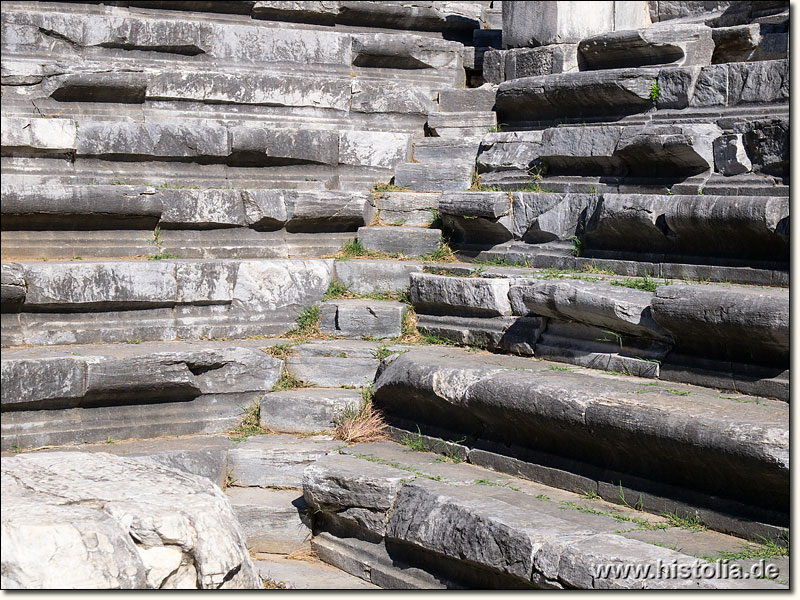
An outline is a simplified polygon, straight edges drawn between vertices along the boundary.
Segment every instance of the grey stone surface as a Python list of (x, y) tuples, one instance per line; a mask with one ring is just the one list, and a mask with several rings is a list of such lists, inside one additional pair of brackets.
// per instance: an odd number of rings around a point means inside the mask
[(619, 13), (620, 28), (633, 29), (647, 26), (649, 22), (646, 11), (646, 4), (639, 2), (604, 2), (596, 5), (591, 13), (581, 11), (579, 6), (553, 2), (533, 4), (524, 2), (511, 1), (503, 3), (503, 43), (505, 48), (541, 46), (557, 43), (576, 43), (590, 36), (615, 30), (615, 16)]
[(515, 48), (505, 51), (503, 75), (505, 80), (511, 80), (520, 78), (571, 72), (579, 70), (578, 49), (578, 44), (550, 44), (534, 48)]
[(28, 292), (22, 311), (45, 309), (52, 312), (23, 312), (22, 332), (25, 340), (33, 344), (89, 343), (140, 340), (168, 340), (205, 337), (241, 337), (281, 333), (291, 328), (301, 309), (320, 300), (332, 278), (333, 260), (324, 260), (136, 261), (26, 263), (24, 269)]
[(368, 300), (360, 299), (325, 300), (320, 306), (319, 312), (320, 316), (319, 323), (321, 330), (325, 333), (348, 338), (361, 338), (365, 337), (384, 338), (398, 337), (401, 333), (403, 317), (407, 306), (401, 302)]
[(421, 163), (430, 163), (454, 161), (473, 164), (481, 142), (481, 136), (470, 136), (461, 138), (444, 138), (428, 137), (416, 139), (414, 145), (414, 159)]
[(465, 351), (436, 349), (404, 353), (387, 364), (378, 377), (374, 390), (374, 402), (389, 417), (446, 429), (451, 435), (472, 436), (586, 462), (620, 473), (649, 478), (658, 472), (657, 481), (781, 512), (787, 510), (787, 407), (779, 401), (762, 400), (759, 406), (719, 398), (709, 391), (696, 387), (636, 386), (637, 378), (552, 370), (546, 362), (510, 357), (471, 356)]
[(780, 262), (788, 261), (788, 247), (786, 238), (788, 231), (789, 207), (786, 199), (742, 196), (732, 200), (730, 196), (687, 196), (631, 195), (604, 194), (592, 219), (586, 224), (585, 248), (614, 249), (635, 253), (646, 249), (650, 252), (689, 256), (711, 256), (769, 260)]
[(483, 112), (493, 110), (495, 99), (496, 87), (491, 85), (484, 85), (478, 88), (456, 89), (441, 90), (439, 96), (439, 109), (443, 112)]
[(406, 163), (399, 165), (395, 170), (395, 181), (396, 185), (408, 188), (413, 191), (424, 192), (436, 192), (456, 190), (466, 190), (471, 187), (474, 165), (471, 161), (457, 164), (441, 162), (421, 163)]
[(410, 257), (417, 257), (433, 253), (439, 248), (441, 233), (440, 229), (427, 229), (407, 227), (379, 226), (358, 228), (358, 239), (367, 250), (395, 254), (400, 254)]
[(270, 431), (312, 433), (329, 431), (334, 427), (336, 419), (348, 410), (357, 409), (362, 401), (360, 392), (356, 390), (333, 388), (308, 388), (267, 393), (261, 400), (260, 425)]
[[(375, 197), (374, 201), (375, 207), (378, 212), (380, 224), (384, 224), (427, 227), (434, 223), (435, 217), (439, 202), (439, 194), (432, 194), (405, 192), (387, 192)], [(365, 225), (371, 222), (365, 221)]]
[(273, 129), (248, 124), (230, 127), (230, 152), (241, 157), (240, 161), (256, 165), (309, 164), (337, 165), (339, 161), (339, 135), (332, 131), (316, 131), (304, 129), (292, 130)]
[(123, 439), (225, 431), (239, 422), (242, 408), (255, 401), (275, 384), (280, 374), (281, 362), (252, 347), (217, 342), (109, 345), (104, 348), (76, 346), (65, 349), (34, 349), (4, 350), (2, 363), (3, 449), (17, 446), (21, 448)]
[(303, 474), (303, 494), (306, 501), (311, 507), (336, 512), (340, 518), (354, 522), (372, 532), (382, 536), (385, 532), (386, 514), (391, 508), (398, 492), (405, 481), (414, 476), (408, 472), (386, 465), (364, 461), (352, 456), (333, 454), (322, 458), (306, 468)]
[(410, 296), (417, 312), (427, 314), (446, 314), (459, 316), (490, 317), (512, 315), (512, 307), (508, 297), (510, 281), (506, 279), (475, 277), (470, 278), (420, 273), (411, 275)]
[(442, 316), (419, 314), (417, 322), (418, 330), (463, 345), (472, 346), (524, 355), (533, 355), (535, 345), (547, 323), (546, 319), (535, 317), (507, 317), (477, 318), (446, 315)]
[(291, 232), (347, 231), (368, 223), (373, 219), (375, 212), (370, 194), (365, 193), (334, 191), (261, 190), (241, 190), (241, 196), (247, 225), (256, 229), (275, 229), (284, 227)]
[(488, 83), (493, 84), (498, 84), (505, 81), (505, 58), (507, 50), (488, 49), (483, 55), (482, 68), (483, 79)]
[(373, 380), (379, 363), (373, 356), (372, 350), (367, 356), (359, 356), (353, 357), (349, 351), (345, 350), (333, 351), (328, 356), (289, 356), (285, 362), (287, 371), (300, 380), (309, 385), (324, 387), (334, 387), (349, 386), (360, 387), (365, 385)]
[(568, 240), (574, 236), (580, 235), (596, 209), (600, 198), (594, 194), (561, 194), (517, 192), (513, 194), (513, 238), (530, 243), (541, 243), (559, 240)]
[[(708, 285), (672, 285), (659, 287), (652, 302), (653, 319), (672, 334), (677, 351), (708, 357), (736, 360), (747, 363), (764, 364), (788, 367), (789, 351), (789, 297), (786, 290), (776, 289), (743, 288)], [(752, 335), (752, 331), (758, 331), (758, 335)]]
[(407, 261), (398, 262), (394, 261), (364, 259), (366, 260), (336, 260), (335, 265), (335, 277), (354, 293), (361, 294), (392, 291), (396, 292), (408, 289), (411, 273), (422, 271), (422, 266), (419, 262)]
[(579, 47), (585, 67), (592, 70), (634, 67), (663, 64), (677, 66), (710, 65), (715, 48), (711, 28), (698, 24), (673, 25), (658, 26), (630, 31), (616, 31), (582, 40)]
[(223, 493), (207, 479), (156, 465), (151, 461), (88, 453), (42, 453), (3, 459), (3, 583), (4, 588), (42, 589), (57, 588), (257, 588), (259, 581), (241, 530)]
[(225, 493), (247, 540), (247, 547), (251, 552), (260, 553), (288, 554), (310, 549), (311, 521), (305, 514), (306, 505), (301, 493), (297, 490), (279, 490), (232, 486)]
[(717, 27), (711, 30), (715, 45), (713, 63), (739, 62), (759, 60), (774, 60), (786, 58), (788, 54), (788, 48), (789, 38), (788, 33), (776, 32), (768, 25), (763, 23), (754, 23), (727, 27)]
[(22, 267), (18, 264), (10, 263), (3, 263), (2, 267), (0, 283), (0, 298), (3, 305), (9, 305), (18, 304), (23, 303), (26, 295), (26, 284)]
[(260, 575), (271, 580), (285, 585), (286, 589), (305, 590), (379, 590), (379, 586), (370, 583), (358, 577), (336, 568), (329, 563), (318, 560), (293, 560), (283, 557), (273, 555), (268, 557), (260, 556), (254, 561)]
[(721, 136), (714, 141), (714, 155), (716, 170), (726, 176), (730, 176), (748, 172), (752, 169), (752, 164), (746, 153), (744, 146), (742, 134), (730, 134)]
[(652, 292), (613, 286), (607, 283), (572, 280), (546, 280), (512, 285), (508, 293), (514, 313), (521, 316), (545, 316), (588, 323), (623, 333), (666, 341), (670, 341), (666, 331), (653, 320), (650, 309)]
[(464, 112), (441, 112), (431, 113), (428, 117), (428, 127), (434, 137), (455, 138), (462, 138), (466, 136), (479, 136), (489, 131), (497, 125), (496, 113), (492, 111), (477, 112), (466, 111)]
[(74, 120), (16, 117), (2, 117), (2, 136), (0, 140), (3, 150), (3, 154), (18, 152), (48, 155), (69, 154), (75, 151), (76, 145), (76, 126)]
[(288, 435), (262, 435), (253, 437), (234, 446), (229, 452), (228, 460), (232, 478), (236, 480), (236, 485), (242, 487), (290, 487), (299, 489), (302, 485), (303, 470), (312, 463), (341, 446), (341, 442), (335, 441), (328, 436), (322, 436), (299, 438)]

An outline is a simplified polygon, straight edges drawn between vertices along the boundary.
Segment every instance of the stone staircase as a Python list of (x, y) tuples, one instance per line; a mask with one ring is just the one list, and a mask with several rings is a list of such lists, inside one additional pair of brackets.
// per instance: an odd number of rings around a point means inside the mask
[[(789, 468), (789, 333), (788, 6), (783, 3), (648, 3), (603, 3), (592, 25), (563, 12), (558, 3), (482, 2), (6, 2), (2, 11), (2, 454), (53, 450), (126, 455), (208, 478), (225, 491), (265, 586), (312, 589), (783, 588), (788, 586)], [(381, 410), (391, 441), (355, 443), (334, 438), (339, 420), (369, 404)], [(637, 571), (598, 576), (597, 566), (693, 565), (708, 569), (685, 578)]]

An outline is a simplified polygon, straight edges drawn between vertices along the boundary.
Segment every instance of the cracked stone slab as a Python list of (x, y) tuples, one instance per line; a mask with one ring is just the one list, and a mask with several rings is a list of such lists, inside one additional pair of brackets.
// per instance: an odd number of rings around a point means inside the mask
[(3, 587), (29, 589), (63, 587), (90, 588), (256, 588), (261, 586), (246, 546), (245, 538), (227, 499), (219, 488), (205, 478), (164, 467), (146, 459), (133, 459), (97, 453), (34, 453), (2, 460), (2, 480), (4, 504), (2, 521), (3, 539)]
[(272, 431), (287, 432), (317, 433), (333, 430), (336, 419), (349, 410), (354, 411), (362, 404), (362, 397), (359, 390), (332, 388), (306, 388), (302, 389), (273, 392), (264, 395), (260, 403), (260, 426)]
[(391, 338), (399, 336), (402, 330), (402, 323), (407, 306), (401, 302), (358, 299), (342, 299), (322, 302), (319, 311), (319, 321), (320, 329), (326, 333), (347, 338), (361, 338), (365, 337), (384, 338)]

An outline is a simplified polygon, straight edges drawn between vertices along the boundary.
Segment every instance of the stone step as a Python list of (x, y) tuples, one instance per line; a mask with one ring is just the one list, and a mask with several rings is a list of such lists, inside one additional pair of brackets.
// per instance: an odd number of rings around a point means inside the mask
[(458, 163), (446, 162), (404, 163), (396, 166), (394, 181), (396, 185), (420, 192), (437, 192), (459, 190), (466, 190), (471, 187), (475, 166), (474, 162), (459, 161)]
[(433, 137), (452, 138), (460, 139), (467, 136), (481, 136), (497, 127), (497, 117), (495, 111), (490, 111), (478, 112), (467, 111), (461, 112), (443, 112), (431, 113), (428, 118), (427, 126)]
[(320, 561), (309, 557), (304, 557), (294, 560), (284, 556), (259, 554), (254, 562), (257, 570), (264, 582), (266, 588), (275, 587), (281, 589), (312, 590), (375, 590), (379, 587)]
[(479, 149), (481, 137), (451, 138), (425, 137), (415, 139), (413, 152), (415, 160), (420, 163), (441, 163), (450, 161), (473, 165)]
[[(150, 343), (137, 341), (131, 344), (3, 349), (2, 357), (2, 449), (104, 442), (128, 439), (224, 432), (239, 424), (245, 412), (257, 404), (265, 393), (272, 389), (281, 374), (282, 363), (261, 350), (258, 342), (222, 342), (206, 341)], [(59, 340), (51, 337), (51, 344)]]
[[(549, 118), (622, 115), (647, 112), (653, 109), (697, 107), (730, 107), (754, 103), (786, 103), (788, 96), (788, 63), (784, 60), (775, 60), (688, 67), (657, 67), (614, 69), (568, 73), (523, 78), (507, 81), (499, 86), (496, 99), (498, 122), (521, 124), (526, 121), (539, 121)], [(752, 84), (758, 80), (769, 84)]]
[(706, 66), (711, 64), (715, 47), (711, 28), (700, 24), (673, 24), (669, 23), (636, 30), (615, 31), (587, 38), (580, 42), (578, 49), (582, 58), (582, 70), (593, 70), (627, 68), (656, 65), (683, 66)]
[(535, 244), (580, 237), (583, 242), (580, 255), (588, 257), (626, 259), (654, 262), (704, 262), (711, 264), (766, 268), (787, 268), (789, 241), (788, 235), (789, 201), (786, 197), (746, 196), (589, 193), (501, 192), (444, 192), (438, 204), (444, 225), (453, 231), (457, 242), (472, 248), (492, 246), (512, 240)]
[[(375, 208), (377, 212), (377, 222), (383, 225), (429, 227), (435, 223), (438, 212), (439, 193), (391, 192), (373, 193)], [(364, 224), (369, 225), (370, 221)]]
[(247, 546), (251, 553), (265, 553), (286, 555), (310, 550), (311, 524), (306, 504), (300, 491), (288, 489), (266, 489), (255, 487), (243, 487), (233, 486), (226, 489), (226, 493), (238, 521), (247, 539)]
[(753, 173), (764, 176), (786, 177), (788, 120), (777, 118), (744, 120), (732, 125), (730, 120), (719, 119), (714, 123), (648, 123), (640, 125), (598, 125), (551, 127), (541, 130), (493, 133), (484, 137), (476, 163), (482, 184), (491, 185), (507, 181), (510, 175), (517, 176), (520, 184), (546, 188), (553, 176), (591, 177), (585, 182), (596, 189), (602, 189), (602, 183), (628, 183), (636, 193), (635, 185), (648, 186), (651, 193), (663, 193), (664, 188), (680, 194), (679, 187), (688, 177), (703, 175), (700, 187), (712, 172), (728, 176)]
[(292, 390), (271, 392), (264, 395), (260, 402), (260, 422), (262, 427), (271, 431), (310, 434), (329, 433), (334, 428), (336, 420), (347, 412), (358, 410), (362, 402), (362, 396), (360, 390), (333, 388), (309, 388)]
[(399, 293), (407, 290), (410, 282), (409, 275), (413, 272), (421, 272), (423, 267), (422, 263), (415, 261), (404, 261), (373, 259), (362, 259), (358, 260), (337, 260), (334, 264), (334, 270), (335, 278), (355, 294), (384, 293)]
[(370, 223), (375, 215), (374, 199), (368, 192), (250, 189), (174, 189), (127, 185), (104, 185), (82, 186), (9, 184), (2, 187), (2, 213), (4, 230), (52, 230), (153, 229), (157, 227), (167, 229), (210, 229), (246, 227), (259, 231), (316, 232), (354, 231), (360, 226)]
[(154, 230), (54, 231), (2, 231), (2, 257), (4, 261), (48, 259), (102, 259), (149, 258), (164, 254), (178, 258), (197, 259), (262, 259), (311, 258), (336, 254), (343, 246), (356, 238), (355, 233), (313, 233), (261, 232), (246, 228), (224, 228), (211, 230), (160, 230), (159, 237), (161, 252), (154, 244)]
[[(383, 588), (437, 588), (508, 589), (621, 587), (628, 588), (692, 588), (777, 587), (788, 584), (787, 560), (778, 558), (781, 583), (730, 579), (718, 571), (680, 581), (662, 576), (599, 579), (593, 576), (601, 563), (657, 564), (702, 562), (743, 547), (743, 540), (696, 527), (694, 531), (680, 529), (674, 520), (603, 501), (597, 494), (575, 493), (507, 476), (472, 465), (441, 460), (441, 456), (385, 442), (353, 445), (341, 454), (331, 454), (308, 468), (304, 475), (304, 496), (310, 505), (320, 510), (314, 521), (319, 531), (313, 543), (321, 558)], [(492, 540), (491, 553), (480, 539)]]
[[(468, 276), (412, 273), (410, 297), (419, 316), (418, 325), (422, 331), (467, 344), (644, 376), (663, 378), (789, 400), (788, 379), (788, 290), (722, 285), (698, 285), (648, 279), (636, 280), (603, 280), (586, 274), (552, 278), (547, 274), (522, 274), (516, 277)], [(757, 322), (759, 333), (755, 338), (749, 328)], [(693, 364), (690, 356), (703, 362)], [(747, 345), (738, 341), (747, 336)]]
[[(423, 71), (428, 71), (442, 84), (457, 85), (463, 83), (464, 73), (461, 64), (461, 47), (460, 43), (407, 32), (403, 37), (388, 33), (365, 30), (348, 32), (283, 26), (266, 26), (250, 20), (230, 19), (187, 18), (158, 11), (148, 11), (99, 5), (74, 7), (67, 3), (47, 3), (46, 9), (34, 10), (22, 1), (8, 4), (3, 16), (4, 27), (19, 34), (4, 36), (4, 54), (63, 56), (69, 58), (76, 53), (94, 58), (104, 57), (124, 61), (129, 50), (138, 51), (137, 65), (167, 61), (202, 62), (221, 67), (250, 62), (278, 71), (304, 71), (348, 74), (352, 68), (367, 70), (388, 69), (409, 78), (408, 69), (415, 69), (414, 79), (421, 80)], [(121, 43), (116, 19), (122, 19), (136, 30)], [(402, 7), (390, 7), (388, 11), (405, 21), (409, 12)], [(55, 32), (59, 40), (54, 46), (50, 38), (38, 29)], [(452, 20), (436, 10), (440, 22)], [(473, 25), (464, 30), (471, 40)], [(379, 5), (371, 4), (371, 10), (381, 12)], [(462, 25), (468, 22), (458, 17), (455, 21)], [(86, 29), (94, 32), (90, 38), (85, 35)]]
[(440, 91), (439, 98), (439, 110), (443, 112), (452, 113), (461, 113), (468, 112), (472, 113), (493, 111), (495, 103), (496, 85), (488, 84), (477, 88), (455, 89), (444, 89)]
[(423, 348), (394, 357), (380, 372), (374, 390), (374, 401), (393, 425), (454, 440), (468, 439), (466, 446), (492, 455), (491, 461), (548, 484), (584, 490), (607, 486), (607, 493), (616, 492), (618, 484), (642, 494), (642, 505), (660, 508), (671, 501), (688, 504), (708, 513), (704, 521), (718, 529), (754, 537), (786, 525), (788, 502), (788, 403), (741, 395), (719, 394), (716, 390), (681, 384), (667, 384), (630, 376), (610, 375), (575, 367), (567, 370), (547, 361), (475, 354), (461, 350)]
[[(99, 443), (85, 443), (77, 445), (56, 446), (52, 445), (32, 452), (73, 452), (104, 453), (133, 458), (147, 458), (165, 467), (173, 468), (188, 473), (205, 477), (221, 488), (225, 489), (227, 477), (227, 453), (233, 443), (228, 437), (216, 435), (161, 437), (157, 439), (135, 440), (114, 440), (109, 436), (106, 441)], [(4, 446), (3, 455), (4, 459), (15, 453), (23, 452), (23, 448), (12, 446), (10, 451)], [(4, 371), (4, 385), (6, 384)]]
[(405, 304), (401, 302), (359, 299), (340, 299), (324, 301), (320, 306), (320, 329), (324, 333), (339, 337), (360, 339), (365, 337), (383, 339), (397, 337), (401, 335), (406, 308)]
[(3, 276), (15, 290), (14, 282), (23, 278), (27, 287), (24, 299), (18, 296), (7, 304), (2, 315), (4, 346), (157, 341), (221, 337), (238, 338), (281, 334), (293, 328), (298, 314), (305, 308), (320, 301), (332, 279), (333, 259), (287, 260), (165, 260), (151, 261), (83, 261), (6, 263)]
[(788, 29), (781, 25), (761, 23), (746, 24), (727, 27), (718, 27), (711, 30), (715, 46), (713, 59), (714, 63), (753, 61), (762, 60), (775, 60), (788, 58), (789, 46), (789, 38)]
[(369, 226), (359, 228), (357, 235), (360, 242), (368, 251), (381, 252), (391, 254), (398, 254), (409, 257), (419, 257), (435, 253), (440, 247), (441, 229), (392, 226)]
[(283, 488), (302, 489), (303, 470), (320, 458), (342, 446), (343, 442), (333, 440), (330, 436), (299, 437), (285, 434), (273, 434), (269, 435), (255, 435), (231, 448), (228, 454), (228, 464), (230, 476), (234, 486), (250, 488)]

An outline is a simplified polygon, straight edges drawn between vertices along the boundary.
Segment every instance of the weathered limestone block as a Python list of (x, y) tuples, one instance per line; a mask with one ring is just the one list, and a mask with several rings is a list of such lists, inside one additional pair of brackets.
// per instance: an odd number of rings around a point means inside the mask
[(591, 14), (583, 11), (579, 5), (572, 3), (547, 2), (534, 4), (523, 2), (507, 1), (503, 6), (503, 48), (532, 47), (558, 43), (576, 43), (591, 35), (613, 30), (614, 10), (612, 2), (604, 2), (597, 4)]
[(396, 69), (432, 69), (457, 70), (462, 68), (461, 44), (444, 40), (420, 36), (399, 36), (388, 33), (353, 33), (352, 38), (352, 64), (357, 67), (391, 68)]
[(310, 550), (311, 520), (305, 513), (307, 507), (299, 490), (282, 490), (232, 486), (225, 490), (231, 504), (232, 508), (247, 540), (247, 545), (251, 552), (275, 554), (290, 554), (294, 552), (306, 551)]
[(694, 91), (689, 100), (690, 107), (730, 106), (753, 103), (788, 102), (789, 74), (787, 60), (767, 60), (766, 61), (720, 64), (701, 68), (694, 87)]
[(499, 84), (505, 81), (505, 57), (508, 50), (502, 50), (488, 49), (483, 55), (482, 72), (483, 78), (487, 83), (494, 84)]
[(493, 110), (495, 101), (496, 86), (485, 84), (478, 88), (454, 89), (444, 89), (439, 92), (439, 109), (443, 112), (484, 112)]
[(467, 243), (502, 243), (512, 238), (511, 232), (513, 228), (511, 210), (511, 200), (508, 193), (501, 192), (444, 192), (440, 201), (440, 210), (445, 226), (454, 231), (459, 239)]
[(293, 376), (309, 385), (323, 387), (341, 387), (346, 386), (361, 387), (373, 381), (379, 362), (371, 352), (368, 356), (351, 356), (351, 352), (343, 350), (326, 356), (312, 355), (290, 356), (285, 361), (286, 370)]
[(440, 247), (441, 231), (437, 229), (428, 229), (408, 227), (396, 227), (388, 226), (384, 227), (370, 226), (358, 228), (358, 239), (367, 250), (395, 254), (400, 254), (411, 257), (417, 257), (433, 253)]
[(403, 317), (406, 309), (406, 305), (400, 302), (380, 301), (356, 299), (324, 301), (320, 306), (320, 329), (325, 333), (348, 338), (359, 338), (366, 337), (387, 338), (396, 337), (401, 334)]
[(604, 194), (595, 214), (588, 224), (584, 240), (587, 248), (639, 252), (663, 252), (695, 256), (726, 256), (772, 260), (782, 262), (788, 261), (789, 204), (786, 198), (762, 196), (677, 196)]
[(520, 78), (571, 72), (579, 70), (578, 59), (578, 44), (551, 44), (534, 48), (516, 48), (505, 51), (504, 79), (509, 80)]
[(177, 189), (165, 189), (158, 192), (163, 208), (160, 220), (161, 224), (194, 228), (204, 227), (209, 228), (223, 226), (246, 226), (245, 214), (240, 190), (217, 189), (201, 190)]
[(270, 312), (280, 309), (289, 309), (296, 312), (319, 301), (327, 290), (332, 279), (333, 267), (333, 259), (301, 260), (283, 260), (255, 261), (241, 260), (238, 271), (231, 304), (231, 312), (240, 314), (246, 320), (248, 313)]
[(455, 138), (462, 138), (466, 136), (479, 136), (497, 126), (496, 112), (433, 112), (428, 117), (428, 127), (434, 137)]
[(176, 124), (165, 124), (114, 122), (95, 122), (81, 123), (77, 133), (76, 154), (86, 156), (113, 157), (119, 155), (136, 157), (173, 158), (214, 158), (218, 161), (229, 154), (228, 143), (228, 130), (223, 124), (209, 120), (201, 120), (195, 123), (183, 122)]
[(595, 212), (600, 197), (594, 194), (563, 194), (515, 192), (513, 196), (513, 235), (515, 239), (530, 243), (542, 243), (557, 240), (566, 240), (583, 232), (587, 222)]
[(340, 1), (337, 22), (359, 26), (407, 29), (423, 31), (463, 30), (468, 32), (480, 28), (481, 14), (481, 6), (468, 2), (405, 2), (401, 5), (377, 1)]
[(26, 305), (44, 308), (90, 306), (112, 308), (160, 306), (176, 304), (177, 300), (175, 264), (163, 262), (122, 262), (98, 263), (84, 262), (80, 263), (28, 263), (23, 266), (27, 286)]
[(742, 134), (727, 134), (721, 136), (714, 141), (714, 155), (716, 170), (726, 176), (730, 176), (748, 172), (752, 169), (752, 164), (745, 151)]
[(508, 296), (510, 280), (497, 278), (467, 277), (455, 277), (414, 272), (411, 276), (411, 300), (418, 312), (428, 314), (486, 317), (510, 316), (512, 312)]
[(339, 135), (338, 163), (348, 165), (393, 168), (399, 163), (407, 161), (410, 157), (411, 153), (412, 135), (404, 133), (383, 132), (375, 131), (342, 131)]
[(529, 356), (534, 355), (534, 347), (547, 323), (547, 319), (539, 317), (506, 317), (476, 318), (447, 315), (443, 316), (420, 314), (417, 321), (417, 326), (420, 331), (467, 346), (474, 346)]
[(788, 46), (789, 38), (788, 33), (776, 32), (768, 25), (761, 23), (752, 23), (728, 27), (718, 27), (711, 29), (715, 45), (713, 60), (715, 64), (720, 63), (783, 59), (788, 57)]
[(272, 1), (258, 0), (253, 3), (251, 14), (252, 18), (272, 20), (283, 20), (332, 24), (340, 9), (340, 2), (320, 1), (290, 1), (284, 0)]
[(540, 120), (570, 116), (593, 116), (645, 111), (652, 106), (651, 93), (652, 85), (659, 71), (652, 68), (637, 68), (608, 71), (592, 71), (522, 78), (501, 83), (498, 89), (496, 103), (499, 122), (509, 122), (523, 120)]
[(349, 110), (351, 95), (350, 84), (347, 80), (313, 76), (293, 76), (289, 74), (247, 73), (248, 85), (242, 85), (242, 74), (218, 72), (186, 72), (166, 71), (152, 75), (147, 81), (146, 98), (150, 100), (191, 100), (217, 104), (244, 104), (295, 107), (309, 107), (345, 111)]
[(108, 185), (96, 185), (86, 186), (51, 183), (36, 185), (11, 183), (3, 185), (1, 206), (4, 225), (13, 230), (85, 229), (98, 228), (107, 229), (115, 227), (153, 229), (162, 215), (162, 192), (169, 192), (148, 186)]
[(339, 163), (339, 135), (336, 131), (300, 129), (277, 129), (248, 124), (232, 126), (230, 130), (230, 153), (239, 157), (239, 162), (246, 164), (269, 165), (312, 164), (335, 165)]
[(140, 104), (144, 102), (148, 83), (148, 73), (140, 72), (127, 72), (116, 71), (109, 73), (80, 72), (46, 78), (42, 84), (42, 91), (57, 101), (122, 102), (133, 104)]
[(474, 169), (474, 163), (462, 162), (404, 163), (398, 165), (395, 170), (395, 184), (419, 192), (436, 192), (456, 190), (466, 190), (470, 188)]
[[(5, 411), (22, 406), (60, 402), (74, 403), (85, 395), (86, 359), (78, 357), (49, 357), (41, 359), (3, 359), (1, 363), (2, 369), (2, 399), (0, 403)], [(30, 385), (34, 380), (37, 385)]]
[(658, 26), (631, 31), (616, 31), (585, 39), (578, 46), (587, 70), (637, 67), (651, 65), (673, 65), (677, 66), (710, 65), (715, 47), (711, 28), (697, 24)]
[(75, 121), (68, 119), (54, 119), (19, 117), (2, 117), (0, 125), (2, 150), (4, 155), (8, 153), (59, 154), (69, 154), (75, 151), (77, 130)]
[(351, 83), (351, 99), (350, 108), (352, 112), (373, 114), (380, 113), (393, 113), (426, 116), (437, 109), (436, 104), (432, 97), (432, 92), (423, 88), (411, 87), (405, 83), (386, 81), (375, 82), (366, 80), (354, 79)]
[(260, 426), (272, 431), (312, 433), (332, 430), (336, 419), (346, 411), (358, 409), (362, 400), (359, 390), (341, 389), (311, 388), (268, 393), (261, 399)]
[(386, 192), (374, 197), (375, 208), (378, 212), (381, 223), (385, 224), (428, 227), (434, 223), (434, 217), (439, 208), (439, 193)]
[(325, 437), (299, 437), (291, 435), (272, 434), (252, 437), (236, 445), (229, 451), (228, 460), (231, 475), (237, 482), (237, 486), (248, 487), (282, 487), (301, 488), (304, 469), (341, 446), (341, 442)]
[(672, 285), (659, 287), (652, 302), (652, 315), (656, 322), (674, 337), (676, 351), (712, 358), (736, 360), (748, 363), (788, 366), (789, 354), (789, 297), (787, 290), (773, 289), (743, 288), (707, 285)]
[(462, 138), (448, 137), (431, 137), (419, 138), (414, 141), (414, 159), (421, 163), (447, 162), (452, 161), (460, 166), (468, 164), (473, 165), (481, 142), (482, 136), (467, 136)]
[(407, 480), (415, 478), (412, 473), (381, 464), (364, 461), (352, 456), (334, 454), (323, 457), (303, 471), (303, 495), (309, 506), (336, 513), (340, 517), (358, 524), (370, 531), (382, 536), (385, 532), (386, 514), (393, 505), (399, 490)]
[(723, 133), (721, 129), (713, 124), (685, 124), (678, 126), (655, 126), (631, 132), (624, 128), (615, 152), (635, 168), (636, 163), (644, 163), (651, 169), (655, 169), (657, 164), (661, 175), (675, 173), (697, 174), (714, 168), (713, 142)]
[(748, 157), (752, 160), (755, 170), (768, 174), (785, 177), (789, 175), (789, 143), (790, 139), (788, 117), (758, 120), (743, 124), (738, 127), (743, 134), (743, 139)]
[(649, 3), (649, 13), (653, 22), (660, 22), (675, 19), (695, 16), (700, 17), (705, 17), (705, 13), (713, 13), (717, 15), (729, 7), (733, 3), (727, 0), (695, 1), (655, 0)]
[(508, 294), (515, 315), (534, 316), (538, 315), (568, 320), (574, 320), (637, 336), (652, 338), (664, 341), (669, 341), (668, 333), (656, 323), (651, 315), (650, 304), (653, 294), (645, 291), (615, 286), (605, 283), (598, 283), (576, 280), (544, 280), (531, 283), (522, 283), (511, 286)]
[(3, 510), (3, 586), (7, 588), (40, 589), (55, 588), (241, 588), (256, 589), (260, 583), (248, 551), (243, 533), (223, 492), (206, 478), (163, 467), (146, 459), (131, 459), (111, 455), (75, 452), (33, 454), (4, 459), (2, 464)]
[(4, 307), (17, 304), (24, 302), (26, 294), (26, 283), (22, 266), (15, 263), (3, 263), (0, 278), (0, 301)]
[(374, 389), (374, 403), (391, 419), (403, 419), (501, 443), (512, 444), (648, 478), (657, 472), (659, 481), (743, 502), (784, 511), (788, 509), (788, 406), (778, 401), (747, 405), (719, 398), (701, 388), (685, 388), (689, 395), (681, 395), (653, 386), (645, 395), (631, 393), (633, 379), (582, 372), (563, 372), (516, 357), (481, 357), (459, 350), (426, 349), (402, 354), (387, 364), (379, 374)]
[(410, 273), (422, 272), (422, 266), (419, 262), (405, 261), (390, 261), (365, 259), (354, 261), (340, 260), (335, 261), (335, 278), (349, 288), (353, 293), (358, 294), (407, 290), (410, 284)]

